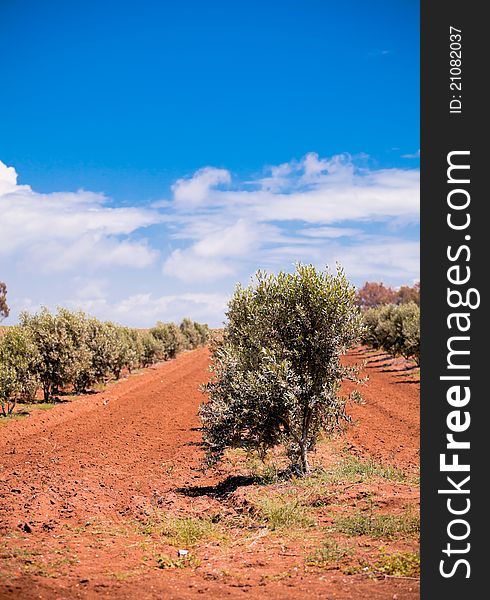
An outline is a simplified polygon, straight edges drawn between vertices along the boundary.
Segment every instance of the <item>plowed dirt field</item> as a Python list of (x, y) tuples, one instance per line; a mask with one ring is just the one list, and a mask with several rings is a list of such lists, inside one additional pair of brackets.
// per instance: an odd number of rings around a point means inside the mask
[[(389, 512), (399, 516), (411, 507), (418, 511), (419, 386), (416, 371), (407, 363), (361, 349), (350, 353), (348, 362), (365, 360), (369, 380), (362, 391), (366, 403), (349, 407), (354, 423), (344, 438), (321, 446), (314, 463), (326, 466), (348, 453), (353, 457), (395, 467), (400, 476), (382, 474), (322, 484), (308, 489), (282, 482), (265, 485), (247, 474), (243, 457), (229, 458), (219, 468), (203, 471), (197, 408), (204, 399), (198, 387), (208, 379), (209, 350), (198, 349), (109, 385), (104, 391), (68, 399), (49, 410), (35, 410), (29, 417), (0, 422), (0, 598), (30, 599), (109, 598), (119, 599), (260, 598), (276, 599), (317, 598), (339, 600), (414, 599), (420, 597), (417, 577), (371, 575), (368, 568), (342, 569), (343, 556), (332, 556), (333, 566), (308, 558), (343, 510)], [(253, 503), (254, 493), (270, 496), (275, 492), (308, 499), (314, 525), (297, 518), (297, 527), (273, 528), (271, 520), (254, 520)], [(386, 547), (393, 552), (416, 552), (418, 541), (411, 533), (382, 537), (361, 533), (348, 539), (345, 533), (332, 534), (336, 542), (348, 545), (347, 563), (355, 551), (356, 565), (376, 561)], [(186, 557), (178, 559), (178, 549), (190, 551)]]

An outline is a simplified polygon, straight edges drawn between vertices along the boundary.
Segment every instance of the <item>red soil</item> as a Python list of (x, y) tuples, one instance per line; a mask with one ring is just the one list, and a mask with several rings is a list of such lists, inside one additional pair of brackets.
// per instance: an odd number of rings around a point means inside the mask
[[(387, 464), (392, 464), (409, 471), (418, 472), (420, 448), (419, 440), (420, 426), (419, 404), (420, 390), (418, 371), (415, 366), (402, 358), (394, 359), (388, 355), (360, 348), (350, 352), (346, 362), (353, 364), (366, 362), (366, 367), (361, 376), (368, 375), (366, 386), (358, 387), (366, 403), (362, 405), (351, 405), (348, 412), (359, 426), (348, 429), (347, 438), (352, 443), (351, 450), (360, 454), (367, 454)], [(344, 385), (347, 390), (354, 386)]]
[[(298, 552), (300, 542), (285, 542), (276, 536), (263, 543), (260, 530), (254, 540), (234, 541), (226, 550), (210, 544), (201, 553), (201, 567), (158, 570), (134, 523), (157, 508), (191, 516), (231, 510), (212, 494), (193, 497), (180, 492), (183, 487), (213, 486), (223, 479), (223, 471), (200, 471), (202, 456), (197, 408), (204, 399), (198, 388), (208, 377), (209, 352), (205, 349), (182, 354), (175, 360), (153, 367), (108, 387), (102, 392), (77, 398), (46, 411), (36, 411), (29, 417), (0, 428), (0, 532), (5, 536), (0, 555), (0, 598), (30, 599), (112, 598), (123, 599), (251, 598), (290, 599), (304, 597), (340, 600), (418, 599), (418, 580), (388, 578), (378, 580), (359, 575), (346, 576), (336, 571), (308, 570)], [(397, 361), (376, 361), (381, 357), (359, 349), (348, 360), (368, 359), (367, 371), (370, 379), (363, 391), (365, 404), (350, 408), (355, 422), (347, 437), (351, 450), (414, 472), (418, 465), (419, 385), (406, 377), (410, 371), (397, 370)], [(176, 549), (161, 543), (161, 551), (172, 556)], [(392, 483), (384, 494), (398, 494), (397, 485)], [(417, 499), (418, 491), (409, 492)]]

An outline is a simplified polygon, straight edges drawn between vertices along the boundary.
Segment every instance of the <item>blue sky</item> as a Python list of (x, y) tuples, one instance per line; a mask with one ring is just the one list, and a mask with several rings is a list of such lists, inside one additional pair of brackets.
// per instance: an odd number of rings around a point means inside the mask
[(289, 269), (295, 260), (333, 265), (339, 259), (356, 285), (373, 278), (397, 285), (418, 279), (419, 20), (417, 1), (383, 2), (216, 2), (108, 1), (104, 2), (18, 1), (0, 6), (0, 51), (4, 61), (4, 91), (0, 96), (0, 234), (5, 241), (0, 251), (0, 278), (8, 283), (13, 323), (20, 308), (36, 309), (40, 304), (79, 306), (101, 317), (139, 326), (188, 315), (217, 325), (223, 319), (223, 308), (236, 280), (245, 283), (257, 268)]

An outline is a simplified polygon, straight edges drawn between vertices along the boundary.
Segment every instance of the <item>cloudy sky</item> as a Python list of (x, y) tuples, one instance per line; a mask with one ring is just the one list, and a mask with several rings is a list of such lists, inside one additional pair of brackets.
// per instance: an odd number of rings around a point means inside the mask
[(296, 260), (334, 268), (338, 260), (355, 284), (377, 279), (395, 285), (417, 281), (419, 275), (418, 66), (418, 17), (416, 3), (319, 2), (243, 3), (189, 3), (185, 9), (151, 1), (112, 3), (48, 3), (21, 2), (0, 8), (0, 50), (11, 66), (4, 74), (8, 92), (0, 97), (0, 280), (7, 282), (12, 324), (21, 309), (36, 310), (40, 305), (78, 307), (100, 317), (139, 327), (189, 316), (218, 326), (223, 320), (225, 305), (236, 282), (247, 283), (256, 269), (291, 269)]

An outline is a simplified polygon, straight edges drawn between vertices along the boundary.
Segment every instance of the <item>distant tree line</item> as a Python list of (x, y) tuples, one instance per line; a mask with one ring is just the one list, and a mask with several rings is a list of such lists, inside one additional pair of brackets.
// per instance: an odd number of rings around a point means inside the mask
[(398, 305), (411, 302), (420, 305), (420, 281), (411, 286), (404, 285), (397, 289), (395, 289), (380, 282), (367, 282), (357, 291), (356, 298), (356, 302), (358, 306), (364, 309), (372, 308), (390, 304), (394, 304)]

